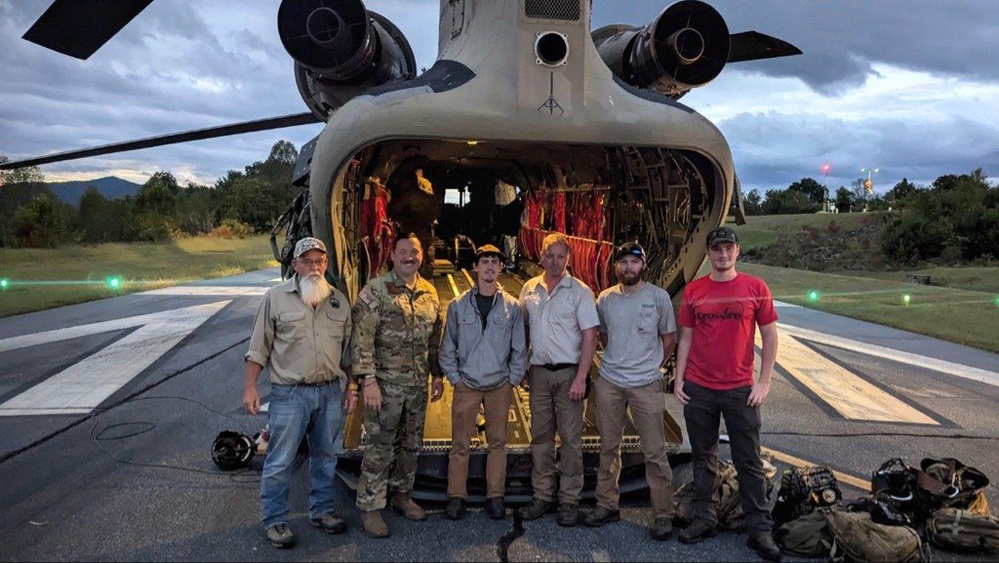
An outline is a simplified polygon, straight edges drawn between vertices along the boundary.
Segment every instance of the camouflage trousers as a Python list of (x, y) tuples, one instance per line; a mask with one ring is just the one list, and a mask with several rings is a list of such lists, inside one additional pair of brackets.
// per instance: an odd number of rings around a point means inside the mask
[(366, 408), (364, 414), (365, 448), (357, 491), (356, 506), (363, 511), (382, 509), (386, 507), (388, 490), (407, 493), (412, 490), (417, 466), (417, 457), (422, 445), (428, 397), (427, 386), (399, 386), (379, 380), (382, 399), (381, 410)]

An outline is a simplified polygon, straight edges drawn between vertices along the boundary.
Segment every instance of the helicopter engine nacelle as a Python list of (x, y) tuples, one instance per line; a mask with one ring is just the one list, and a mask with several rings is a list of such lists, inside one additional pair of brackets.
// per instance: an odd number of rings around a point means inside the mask
[(592, 32), (592, 39), (602, 59), (616, 76), (635, 87), (652, 89), (675, 99), (693, 88), (705, 85), (716, 77), (728, 61), (730, 46), (729, 30), (722, 16), (709, 5), (698, 0), (682, 0), (665, 8), (656, 18), (643, 28), (620, 25), (605, 26)]
[(361, 0), (282, 0), (278, 13), (278, 29), (282, 44), (295, 61), (296, 82), (304, 101), (319, 119), (326, 121), (331, 113), (348, 101), (372, 87), (393, 81), (411, 79), (416, 75), (415, 59), (411, 46), (401, 31), (385, 17), (367, 10)]

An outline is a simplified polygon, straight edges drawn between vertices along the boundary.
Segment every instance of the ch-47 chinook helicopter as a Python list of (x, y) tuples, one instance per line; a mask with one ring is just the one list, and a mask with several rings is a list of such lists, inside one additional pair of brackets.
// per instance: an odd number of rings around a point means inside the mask
[[(714, 79), (727, 63), (800, 54), (796, 46), (754, 31), (732, 34), (717, 10), (699, 0), (682, 0), (665, 8), (647, 26), (612, 25), (590, 30), (591, 0), (440, 0), (439, 52), (434, 65), (417, 77), (414, 56), (406, 38), (394, 24), (357, 0), (283, 0), (276, 15), (282, 42), (294, 61), (296, 79), (307, 113), (57, 154), (3, 165), (8, 168), (313, 122), (325, 122), (322, 132), (302, 149), (293, 180), (307, 188), (274, 230), (286, 229), (285, 250), (306, 233), (324, 239), (332, 255), (327, 275), (353, 299), (366, 280), (384, 270), (388, 243), (399, 228), (423, 230), (431, 277), (445, 303), (473, 282), (461, 265), (472, 246), (516, 236), (520, 259), (500, 283), (514, 294), (536, 266), (541, 238), (552, 229), (566, 233), (572, 243), (572, 272), (596, 291), (612, 284), (611, 248), (627, 240), (640, 240), (648, 251), (648, 278), (676, 296), (695, 275), (705, 256), (705, 234), (731, 216), (743, 221), (741, 195), (729, 146), (716, 126), (677, 99)], [(95, 4), (57, 0), (24, 37), (59, 52), (86, 59), (152, 1), (117, 0)], [(429, 408), (415, 496), (427, 499), (445, 499), (447, 455), (450, 444), (450, 392)], [(525, 392), (517, 391), (508, 426), (509, 500), (530, 498), (530, 416)], [(364, 442), (358, 412), (349, 419), (340, 474), (348, 484), (355, 484)], [(623, 491), (644, 485), (644, 469), (634, 429), (623, 440)], [(588, 491), (595, 482), (599, 437), (589, 407), (584, 442)], [(484, 500), (484, 435), (473, 444), (471, 500)], [(685, 450), (681, 430), (667, 412), (663, 415), (673, 453), (678, 460)]]

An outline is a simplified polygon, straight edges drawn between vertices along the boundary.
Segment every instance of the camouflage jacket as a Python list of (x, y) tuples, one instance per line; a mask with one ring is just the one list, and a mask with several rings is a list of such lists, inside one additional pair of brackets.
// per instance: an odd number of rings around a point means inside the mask
[(351, 353), (354, 377), (373, 374), (381, 381), (407, 386), (426, 386), (427, 374), (442, 375), (437, 358), (442, 335), (443, 318), (438, 295), (432, 284), (418, 275), (414, 291), (409, 290), (402, 279), (392, 271), (368, 282), (361, 291), (352, 309), (353, 326), (351, 340)]

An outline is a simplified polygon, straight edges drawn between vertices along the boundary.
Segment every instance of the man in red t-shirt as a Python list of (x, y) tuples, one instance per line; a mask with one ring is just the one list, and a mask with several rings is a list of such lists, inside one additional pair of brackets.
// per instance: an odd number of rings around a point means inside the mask
[[(749, 535), (747, 545), (765, 560), (780, 561), (781, 552), (771, 537), (773, 523), (767, 504), (763, 466), (760, 454), (760, 408), (769, 392), (777, 348), (776, 314), (769, 289), (764, 281), (735, 270), (740, 249), (735, 232), (727, 227), (720, 227), (708, 233), (707, 242), (711, 273), (688, 284), (685, 289), (678, 319), (680, 333), (674, 394), (677, 401), (682, 405), (693, 457), (694, 497), (691, 505), (693, 522), (678, 535), (681, 542), (694, 543), (717, 534), (717, 513), (712, 497), (718, 472), (717, 456), (720, 419), (724, 417), (730, 440), (732, 458), (738, 475), (739, 487)], [(759, 378), (754, 382), (754, 342), (757, 325), (763, 340)]]

